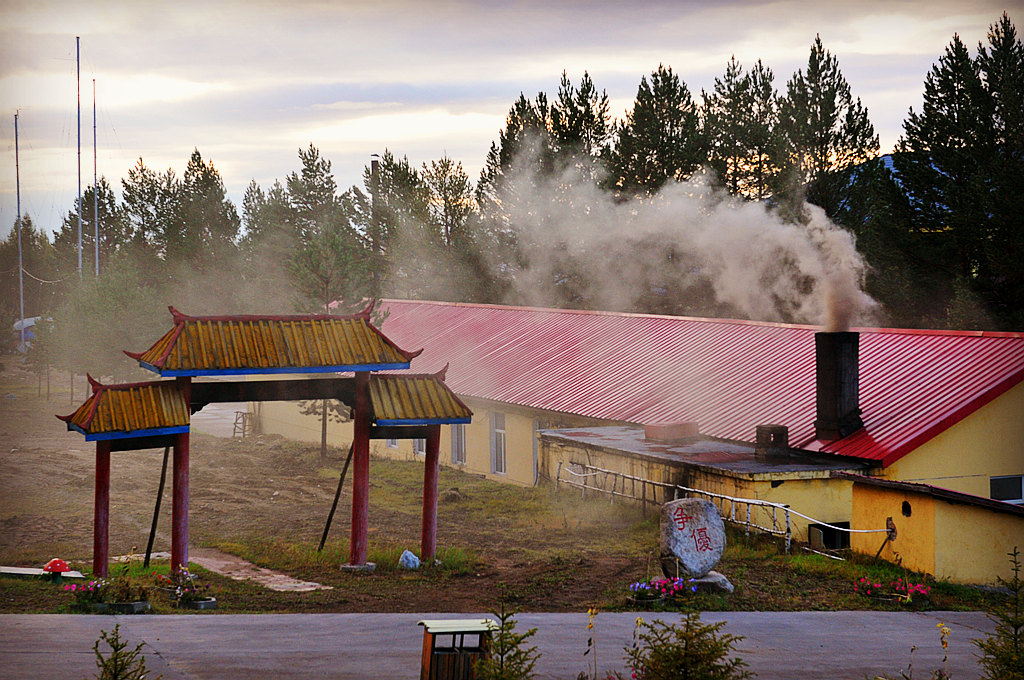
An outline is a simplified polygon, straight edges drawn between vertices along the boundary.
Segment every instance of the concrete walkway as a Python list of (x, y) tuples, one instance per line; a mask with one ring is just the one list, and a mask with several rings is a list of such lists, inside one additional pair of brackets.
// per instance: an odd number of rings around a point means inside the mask
[[(416, 680), (419, 676), (422, 631), (416, 621), (426, 618), (477, 618), (484, 614), (173, 615), (167, 616), (37, 615), (0, 615), (0, 677), (10, 680), (96, 677), (92, 646), (100, 632), (121, 623), (121, 636), (134, 644), (143, 642), (148, 667), (166, 680), (239, 679), (274, 678), (278, 680), (320, 678)], [(703, 614), (704, 622), (726, 621), (726, 632), (745, 637), (737, 651), (762, 680), (805, 680), (810, 678), (862, 680), (882, 672), (898, 677), (899, 669), (906, 669), (914, 645), (914, 677), (927, 678), (942, 662), (938, 625), (941, 621), (951, 628), (948, 671), (955, 680), (975, 680), (981, 676), (970, 640), (992, 633), (994, 626), (980, 612), (730, 612)], [(543, 654), (536, 668), (540, 679), (574, 680), (593, 657), (582, 657), (587, 641), (586, 614), (520, 614), (519, 629), (538, 628), (533, 641)], [(636, 613), (601, 613), (596, 620), (598, 669), (625, 672), (622, 650), (631, 640)], [(672, 614), (653, 615), (671, 621)]]
[(333, 587), (294, 578), (253, 564), (239, 557), (208, 548), (189, 548), (189, 561), (211, 571), (239, 581), (253, 581), (271, 590), (283, 592), (307, 592), (315, 590), (331, 590)]

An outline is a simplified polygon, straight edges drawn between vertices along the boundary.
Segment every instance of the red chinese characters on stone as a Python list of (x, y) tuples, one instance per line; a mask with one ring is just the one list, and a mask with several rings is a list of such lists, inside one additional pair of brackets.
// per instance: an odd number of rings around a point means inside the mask
[(685, 529), (687, 522), (691, 520), (692, 516), (686, 514), (684, 508), (676, 508), (672, 514), (674, 523), (676, 524), (679, 530)]
[(695, 545), (695, 549), (698, 551), (712, 551), (711, 540), (707, 533), (707, 528), (700, 528), (691, 531), (691, 537), (693, 538)]

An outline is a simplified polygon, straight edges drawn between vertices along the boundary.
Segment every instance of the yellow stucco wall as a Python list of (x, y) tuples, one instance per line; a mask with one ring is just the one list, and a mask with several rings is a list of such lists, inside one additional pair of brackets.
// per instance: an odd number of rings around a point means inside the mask
[(851, 508), (852, 491), (850, 482), (825, 476), (805, 477), (794, 476), (778, 480), (783, 483), (773, 488), (770, 480), (759, 481), (754, 487), (754, 498), (789, 505), (791, 509), (814, 518), (815, 522), (796, 516), (791, 516), (794, 539), (807, 542), (807, 528), (809, 524), (818, 522), (830, 524), (841, 522), (851, 522), (851, 528), (878, 528), (876, 527), (860, 527), (853, 524)]
[[(897, 530), (896, 540), (885, 545), (880, 555), (882, 559), (895, 562), (901, 558), (904, 566), (914, 571), (935, 574), (935, 522), (934, 499), (924, 494), (909, 493), (854, 483), (852, 493), (853, 528), (885, 528), (887, 518), (892, 518)], [(851, 534), (851, 549), (862, 553), (874, 555), (884, 543), (885, 534)], [(909, 505), (910, 517), (904, 515), (902, 505), (905, 500)]]
[[(881, 557), (890, 561), (902, 560), (902, 564), (912, 570), (933, 574), (937, 578), (964, 583), (992, 584), (998, 575), (1007, 580), (1011, 575), (1007, 554), (1017, 545), (1024, 548), (1024, 517), (996, 511), (983, 507), (948, 501), (918, 492), (855, 484), (853, 491), (853, 510), (854, 522), (866, 525), (884, 523), (887, 517), (892, 517), (897, 530), (897, 539), (882, 550)], [(850, 546), (859, 552), (875, 555), (885, 536), (877, 534), (854, 534)]]
[(883, 471), (884, 478), (900, 481), (923, 483), (986, 498), (990, 496), (989, 479), (993, 476), (1016, 475), (1024, 474), (1024, 383), (1021, 383), (961, 421), (922, 445)]
[[(465, 471), (497, 480), (523, 485), (533, 485), (535, 481), (534, 450), (535, 431), (545, 427), (593, 424), (592, 420), (559, 414), (540, 412), (487, 401), (463, 398), (474, 414), (470, 424), (465, 425), (465, 463), (456, 466)], [(257, 423), (261, 432), (280, 435), (293, 440), (319, 444), (321, 434), (319, 417), (303, 416), (298, 402), (266, 402), (249, 406), (257, 415)], [(491, 415), (494, 411), (505, 415), (506, 448), (505, 473), (493, 473), (491, 457)], [(378, 456), (400, 459), (415, 458), (411, 440), (399, 440), (397, 448), (390, 448), (383, 440), (371, 440), (371, 453)], [(328, 441), (331, 446), (346, 447), (352, 439), (352, 427), (350, 423), (328, 423)], [(441, 430), (440, 461), (442, 465), (452, 465), (451, 426), (443, 426)]]

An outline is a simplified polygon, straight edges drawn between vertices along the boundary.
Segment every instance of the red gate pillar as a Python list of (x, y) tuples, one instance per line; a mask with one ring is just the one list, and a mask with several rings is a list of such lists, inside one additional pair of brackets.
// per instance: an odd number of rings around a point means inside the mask
[(425, 562), (434, 561), (436, 554), (437, 503), (438, 495), (438, 479), (440, 436), (440, 425), (434, 425), (429, 428), (426, 443), (426, 453), (424, 477), (421, 551), (421, 561)]
[(353, 494), (351, 520), (350, 565), (364, 565), (367, 560), (368, 538), (369, 448), (370, 414), (369, 393), (369, 372), (356, 372), (354, 380), (355, 386), (355, 402), (353, 418)]
[(98, 440), (96, 444), (96, 460), (95, 483), (94, 516), (93, 575), (97, 577), (109, 577), (109, 509), (110, 487), (110, 460), (111, 444), (110, 440)]
[[(176, 434), (173, 455), (173, 464), (172, 481), (173, 485), (171, 567), (172, 572), (180, 568), (188, 568), (189, 492), (189, 470), (190, 432)], [(176, 383), (190, 409), (191, 395), (191, 377), (178, 377)]]
[(188, 563), (189, 497), (189, 452), (190, 443), (189, 432), (176, 435), (173, 453), (173, 468), (172, 529), (171, 568), (172, 572), (182, 567), (187, 569)]

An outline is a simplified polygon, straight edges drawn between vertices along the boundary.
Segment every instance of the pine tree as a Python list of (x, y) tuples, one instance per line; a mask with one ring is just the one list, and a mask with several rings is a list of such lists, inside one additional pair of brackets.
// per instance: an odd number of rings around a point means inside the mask
[(180, 222), (181, 185), (172, 168), (160, 174), (146, 166), (140, 157), (135, 166), (129, 170), (127, 177), (122, 179), (122, 197), (125, 213), (129, 222), (129, 230), (137, 251), (148, 250), (156, 257), (166, 258), (169, 235), (177, 229)]
[(584, 72), (579, 87), (574, 87), (563, 70), (557, 98), (550, 111), (550, 128), (556, 147), (556, 153), (561, 167), (574, 167), (578, 179), (587, 182), (594, 182), (604, 173), (600, 161), (607, 155), (612, 129), (609, 111), (609, 101), (607, 93), (603, 91), (599, 94), (588, 72)]
[(987, 46), (979, 43), (977, 62), (987, 97), (991, 118), (981, 123), (991, 134), (992, 153), (983, 158), (991, 182), (989, 236), (984, 251), (988, 278), (978, 281), (980, 293), (989, 301), (990, 310), (999, 317), (1002, 326), (1017, 330), (1024, 328), (1024, 271), (1020, 264), (1024, 256), (1024, 133), (1024, 47), (1009, 17), (1005, 12), (996, 24), (990, 27)]
[(780, 103), (780, 123), (785, 142), (780, 161), (784, 171), (780, 177), (790, 186), (778, 186), (777, 192), (787, 193), (791, 201), (805, 190), (807, 200), (823, 208), (830, 218), (838, 214), (847, 198), (848, 169), (877, 155), (880, 143), (860, 98), (853, 100), (849, 85), (839, 69), (838, 59), (823, 48), (820, 36), (816, 37), (811, 49), (806, 72), (799, 69), (787, 83), (787, 93)]
[(708, 144), (710, 166), (716, 171), (719, 181), (733, 194), (756, 200), (763, 200), (769, 196), (769, 187), (777, 170), (774, 165), (778, 144), (778, 100), (773, 84), (774, 74), (759, 61), (751, 71), (745, 72), (734, 56), (728, 63), (723, 78), (716, 78), (712, 94), (703, 93), (703, 131)]
[(240, 222), (236, 209), (229, 199), (221, 176), (212, 163), (203, 160), (197, 148), (189, 159), (182, 179), (180, 199), (180, 221), (176, 230), (166, 233), (167, 257), (171, 262), (185, 262), (202, 269), (207, 269), (221, 265), (235, 254)]
[(627, 193), (655, 193), (667, 182), (685, 180), (707, 157), (704, 140), (700, 132), (696, 106), (687, 87), (670, 68), (660, 64), (648, 80), (646, 76), (642, 77), (633, 108), (616, 130), (616, 144), (611, 156), (612, 171), (617, 188)]

